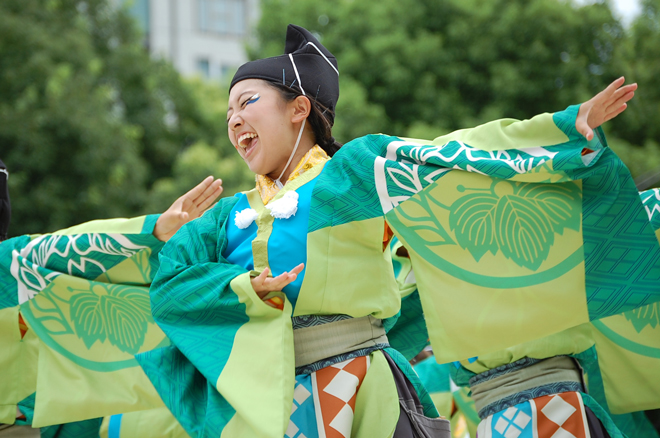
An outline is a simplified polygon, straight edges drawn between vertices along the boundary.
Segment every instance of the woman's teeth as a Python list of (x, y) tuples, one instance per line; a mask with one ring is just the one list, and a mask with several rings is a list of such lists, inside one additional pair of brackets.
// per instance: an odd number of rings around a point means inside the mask
[(247, 149), (251, 142), (249, 141), (252, 139), (258, 137), (257, 134), (253, 133), (245, 133), (238, 138), (238, 145), (244, 149)]

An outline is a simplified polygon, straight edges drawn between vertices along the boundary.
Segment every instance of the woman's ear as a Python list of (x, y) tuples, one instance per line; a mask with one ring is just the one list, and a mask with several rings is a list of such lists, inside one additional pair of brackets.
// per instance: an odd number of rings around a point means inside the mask
[(305, 96), (298, 96), (289, 104), (292, 105), (292, 123), (297, 123), (301, 122), (308, 117), (311, 113), (311, 103), (309, 99)]

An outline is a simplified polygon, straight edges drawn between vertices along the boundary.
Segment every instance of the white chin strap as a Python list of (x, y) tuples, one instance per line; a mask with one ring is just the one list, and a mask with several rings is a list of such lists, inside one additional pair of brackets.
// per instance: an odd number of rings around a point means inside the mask
[[(294, 147), (292, 152), (286, 164), (279, 177), (275, 181), (276, 186), (281, 189), (284, 185), (281, 181), (282, 177), (288, 168), (298, 148), (302, 136), (306, 121), (306, 119), (304, 119)], [(293, 67), (298, 83), (303, 95), (306, 95), (305, 91), (302, 85), (298, 71), (293, 58), (292, 54), (288, 54)]]
[(303, 132), (305, 125), (306, 119), (304, 119), (296, 142), (292, 152), (284, 168), (279, 176), (275, 181), (276, 186), (281, 189), (284, 185), (281, 181), (282, 176), (288, 168), (298, 148)]

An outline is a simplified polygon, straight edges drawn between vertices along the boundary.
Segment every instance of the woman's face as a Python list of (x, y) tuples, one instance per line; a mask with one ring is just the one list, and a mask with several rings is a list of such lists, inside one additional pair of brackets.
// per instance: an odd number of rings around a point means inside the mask
[(294, 104), (285, 102), (277, 90), (258, 79), (247, 79), (235, 84), (230, 93), (228, 108), (228, 134), (230, 140), (252, 172), (274, 178), (278, 178), (292, 151), (301, 125), (297, 121)]

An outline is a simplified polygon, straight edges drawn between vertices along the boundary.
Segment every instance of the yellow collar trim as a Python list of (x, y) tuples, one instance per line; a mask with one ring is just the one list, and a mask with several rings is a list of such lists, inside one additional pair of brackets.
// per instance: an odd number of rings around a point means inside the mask
[[(328, 161), (330, 158), (324, 150), (320, 146), (315, 145), (304, 155), (291, 174), (285, 184), (295, 179), (318, 164)], [(265, 206), (270, 202), (280, 190), (277, 186), (274, 180), (264, 175), (256, 175), (256, 187)]]

